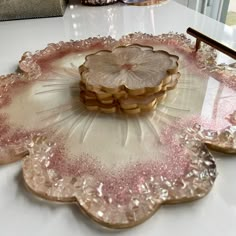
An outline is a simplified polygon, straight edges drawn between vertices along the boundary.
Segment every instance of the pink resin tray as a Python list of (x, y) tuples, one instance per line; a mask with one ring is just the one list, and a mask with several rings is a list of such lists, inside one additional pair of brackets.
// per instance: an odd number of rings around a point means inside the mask
[[(24, 180), (28, 189), (36, 195), (48, 200), (77, 204), (82, 211), (96, 222), (111, 228), (127, 228), (141, 223), (154, 214), (162, 204), (190, 201), (204, 197), (211, 189), (216, 177), (216, 167), (214, 159), (205, 144), (221, 151), (235, 153), (236, 143), (235, 139), (236, 109), (236, 74), (233, 66), (217, 65), (215, 51), (206, 45), (196, 53), (191, 42), (182, 34), (167, 34), (154, 36), (138, 33), (125, 36), (118, 41), (111, 38), (92, 38), (85, 40), (54, 44), (49, 44), (47, 48), (32, 54), (27, 52), (23, 55), (19, 65), (22, 73), (2, 76), (0, 82), (0, 163), (5, 164), (22, 159)], [(167, 98), (160, 103), (153, 112), (144, 115), (106, 114), (87, 110), (80, 100), (79, 74), (78, 67), (84, 62), (86, 55), (99, 51), (130, 44), (139, 44), (151, 46), (158, 50), (164, 50), (179, 57), (179, 71), (181, 76), (175, 89), (168, 92)]]

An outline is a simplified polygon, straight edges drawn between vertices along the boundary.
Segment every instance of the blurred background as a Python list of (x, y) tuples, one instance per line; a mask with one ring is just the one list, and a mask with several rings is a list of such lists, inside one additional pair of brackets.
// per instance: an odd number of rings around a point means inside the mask
[(184, 5), (192, 9), (200, 12), (218, 21), (220, 21), (229, 25), (233, 27), (236, 27), (236, 0), (175, 0), (175, 1)]

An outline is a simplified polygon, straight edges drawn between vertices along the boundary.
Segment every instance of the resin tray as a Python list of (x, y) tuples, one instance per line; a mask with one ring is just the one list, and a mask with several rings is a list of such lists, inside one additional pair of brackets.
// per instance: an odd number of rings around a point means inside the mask
[[(125, 228), (134, 226), (144, 221), (157, 211), (162, 204), (171, 204), (194, 200), (204, 197), (211, 189), (216, 177), (216, 168), (214, 159), (205, 144), (226, 152), (235, 153), (235, 145), (236, 75), (233, 66), (216, 65), (216, 54), (212, 48), (204, 46), (196, 54), (193, 44), (182, 34), (167, 34), (155, 36), (138, 33), (125, 36), (118, 41), (111, 38), (92, 38), (81, 41), (61, 42), (57, 44), (49, 44), (47, 48), (32, 54), (28, 52), (23, 55), (19, 65), (22, 72), (0, 77), (0, 163), (4, 164), (23, 159), (23, 175), (26, 186), (34, 194), (47, 200), (77, 204), (81, 210), (93, 220), (107, 227), (114, 228)], [(80, 78), (78, 69), (83, 63), (87, 55), (102, 50), (111, 50), (116, 46), (138, 44), (151, 46), (158, 50), (164, 50), (179, 57), (179, 69), (181, 76), (175, 89), (169, 92), (167, 97), (158, 105), (154, 111), (144, 115), (104, 114), (97, 111), (89, 111), (80, 100)]]

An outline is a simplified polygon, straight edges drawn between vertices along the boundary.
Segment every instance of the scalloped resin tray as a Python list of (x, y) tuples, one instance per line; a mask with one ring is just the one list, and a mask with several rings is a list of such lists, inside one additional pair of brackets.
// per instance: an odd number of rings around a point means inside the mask
[[(216, 167), (214, 159), (205, 144), (219, 150), (234, 153), (236, 145), (235, 137), (236, 83), (235, 69), (216, 64), (216, 55), (213, 49), (205, 45), (196, 53), (191, 42), (182, 34), (167, 34), (155, 36), (138, 33), (125, 36), (118, 41), (111, 38), (92, 38), (81, 41), (61, 42), (57, 44), (49, 44), (47, 48), (33, 54), (25, 52), (20, 62), (21, 73), (0, 77), (0, 163), (5, 164), (22, 159), (24, 180), (28, 189), (34, 194), (47, 200), (77, 204), (81, 210), (93, 220), (107, 227), (114, 228), (127, 228), (142, 223), (157, 211), (162, 204), (190, 201), (204, 197), (212, 189), (216, 176)], [(167, 97), (158, 104), (153, 111), (143, 114), (130, 115), (122, 113), (105, 114), (97, 110), (91, 111), (81, 102), (79, 66), (83, 64), (87, 55), (103, 50), (111, 50), (124, 45), (137, 44), (151, 46), (156, 50), (164, 50), (179, 57), (179, 69), (180, 77), (174, 90), (168, 91)], [(146, 71), (147, 75), (152, 72)]]

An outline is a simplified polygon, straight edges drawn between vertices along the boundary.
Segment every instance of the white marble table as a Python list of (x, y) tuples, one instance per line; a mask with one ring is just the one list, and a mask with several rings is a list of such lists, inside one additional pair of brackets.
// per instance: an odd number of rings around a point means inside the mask
[[(235, 186), (236, 172), (236, 158), (225, 158), (217, 160), (219, 174), (213, 190), (207, 197), (199, 201), (187, 204), (162, 207), (157, 214), (143, 224), (133, 229), (119, 232), (114, 232), (103, 230), (86, 219), (75, 206), (69, 206), (49, 204), (34, 198), (24, 189), (21, 174), (21, 164), (17, 163), (0, 167), (0, 236), (13, 236), (20, 235), (24, 236), (51, 235), (63, 236), (78, 235), (118, 235), (152, 236), (156, 235), (167, 236), (171, 235), (194, 236), (207, 236), (211, 235), (220, 236), (236, 236), (236, 190)], [(89, 7), (73, 4), (69, 5), (63, 18), (56, 18), (0, 22), (0, 74), (6, 74), (14, 71), (17, 67), (17, 63), (24, 51), (33, 51), (44, 48), (48, 43), (52, 42), (84, 39), (88, 37), (99, 35), (105, 36), (110, 35), (117, 38), (125, 34), (139, 31), (154, 34), (158, 34), (171, 31), (178, 32), (184, 32), (190, 26), (236, 49), (236, 30), (222, 24), (171, 1), (163, 6), (137, 7), (122, 5), (114, 5), (102, 7)]]

